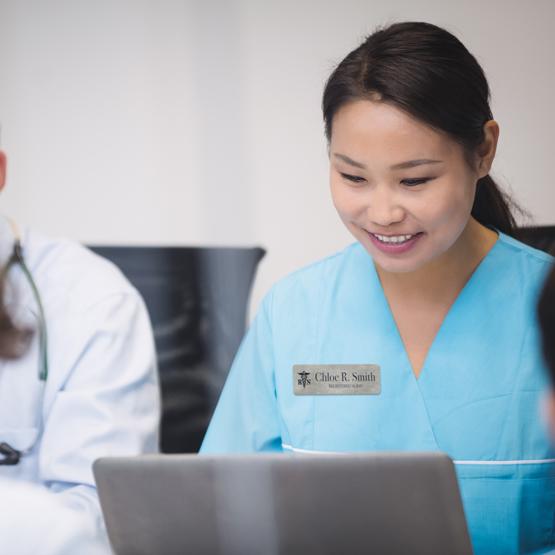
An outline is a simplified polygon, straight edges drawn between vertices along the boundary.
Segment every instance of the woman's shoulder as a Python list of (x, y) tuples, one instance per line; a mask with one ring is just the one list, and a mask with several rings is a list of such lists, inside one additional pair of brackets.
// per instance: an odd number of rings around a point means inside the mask
[(546, 278), (554, 263), (554, 257), (545, 252), (530, 246), (510, 236), (500, 233), (492, 261), (499, 270), (492, 273), (499, 282), (502, 291), (505, 291), (507, 302), (516, 308), (520, 306), (535, 313), (537, 300)]
[(536, 261), (545, 264), (552, 264), (555, 260), (553, 256), (543, 251), (526, 244), (510, 236), (503, 233), (499, 233), (499, 239), (506, 249), (525, 258), (528, 258), (532, 261)]
[(315, 280), (334, 275), (342, 271), (347, 261), (360, 250), (364, 250), (360, 243), (356, 242), (350, 244), (341, 250), (301, 267), (287, 275), (275, 283), (274, 287), (281, 288), (294, 287), (300, 284), (308, 284), (313, 285)]
[(530, 278), (541, 277), (551, 268), (555, 261), (554, 257), (547, 253), (524, 243), (512, 237), (499, 232), (499, 241), (501, 254), (517, 268), (521, 270), (525, 270)]
[(359, 257), (370, 260), (369, 256), (359, 243), (355, 242), (339, 251), (304, 266), (290, 273), (276, 282), (270, 289), (265, 297), (265, 302), (290, 307), (306, 306), (319, 303), (322, 296), (323, 288), (330, 287), (340, 279), (342, 274), (349, 271), (349, 266)]

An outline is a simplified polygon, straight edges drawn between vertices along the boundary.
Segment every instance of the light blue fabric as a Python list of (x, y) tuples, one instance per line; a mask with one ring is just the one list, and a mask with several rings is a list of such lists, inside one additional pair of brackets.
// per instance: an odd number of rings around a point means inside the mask
[[(444, 451), (455, 460), (466, 514), (476, 555), (521, 553), (554, 545), (555, 465), (545, 430), (538, 413), (538, 402), (546, 383), (538, 342), (535, 314), (536, 296), (553, 259), (502, 234), (470, 279), (449, 312), (429, 352), (419, 379), (415, 378), (370, 256), (358, 243), (333, 256), (288, 276), (269, 291), (239, 350), (201, 449), (202, 452), (309, 451), (378, 451), (389, 450)], [(291, 371), (294, 364), (343, 364), (378, 364), (381, 368), (382, 391), (379, 396), (294, 396)]]

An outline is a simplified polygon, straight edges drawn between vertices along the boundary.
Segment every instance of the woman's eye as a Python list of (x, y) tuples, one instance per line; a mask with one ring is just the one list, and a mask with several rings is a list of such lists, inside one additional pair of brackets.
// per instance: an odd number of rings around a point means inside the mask
[(401, 181), (401, 183), (410, 187), (410, 186), (414, 186), (422, 184), (427, 182), (431, 180), (433, 178), (419, 178), (417, 179), (405, 179)]
[(340, 173), (341, 177), (351, 182), (355, 183), (359, 183), (364, 181), (366, 180), (362, 177), (348, 174), (342, 173)]

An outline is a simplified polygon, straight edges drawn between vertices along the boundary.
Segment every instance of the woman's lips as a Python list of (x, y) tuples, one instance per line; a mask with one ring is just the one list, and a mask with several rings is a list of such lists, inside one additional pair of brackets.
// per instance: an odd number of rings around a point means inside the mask
[[(375, 234), (367, 231), (369, 237), (373, 244), (382, 252), (389, 254), (402, 254), (412, 250), (424, 234), (422, 231), (415, 234), (409, 234), (389, 235)], [(382, 237), (382, 240), (377, 237)]]

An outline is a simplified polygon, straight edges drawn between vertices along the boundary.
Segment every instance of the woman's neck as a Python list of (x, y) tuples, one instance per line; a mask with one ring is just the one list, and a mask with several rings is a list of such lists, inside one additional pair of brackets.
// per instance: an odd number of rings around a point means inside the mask
[(495, 232), (487, 228), (471, 217), (467, 225), (455, 243), (443, 254), (413, 272), (401, 273), (388, 272), (376, 266), (379, 278), (386, 294), (402, 295), (408, 298), (437, 299), (446, 296), (450, 297), (460, 292), (474, 271), (490, 250), (497, 240), (498, 236)]

